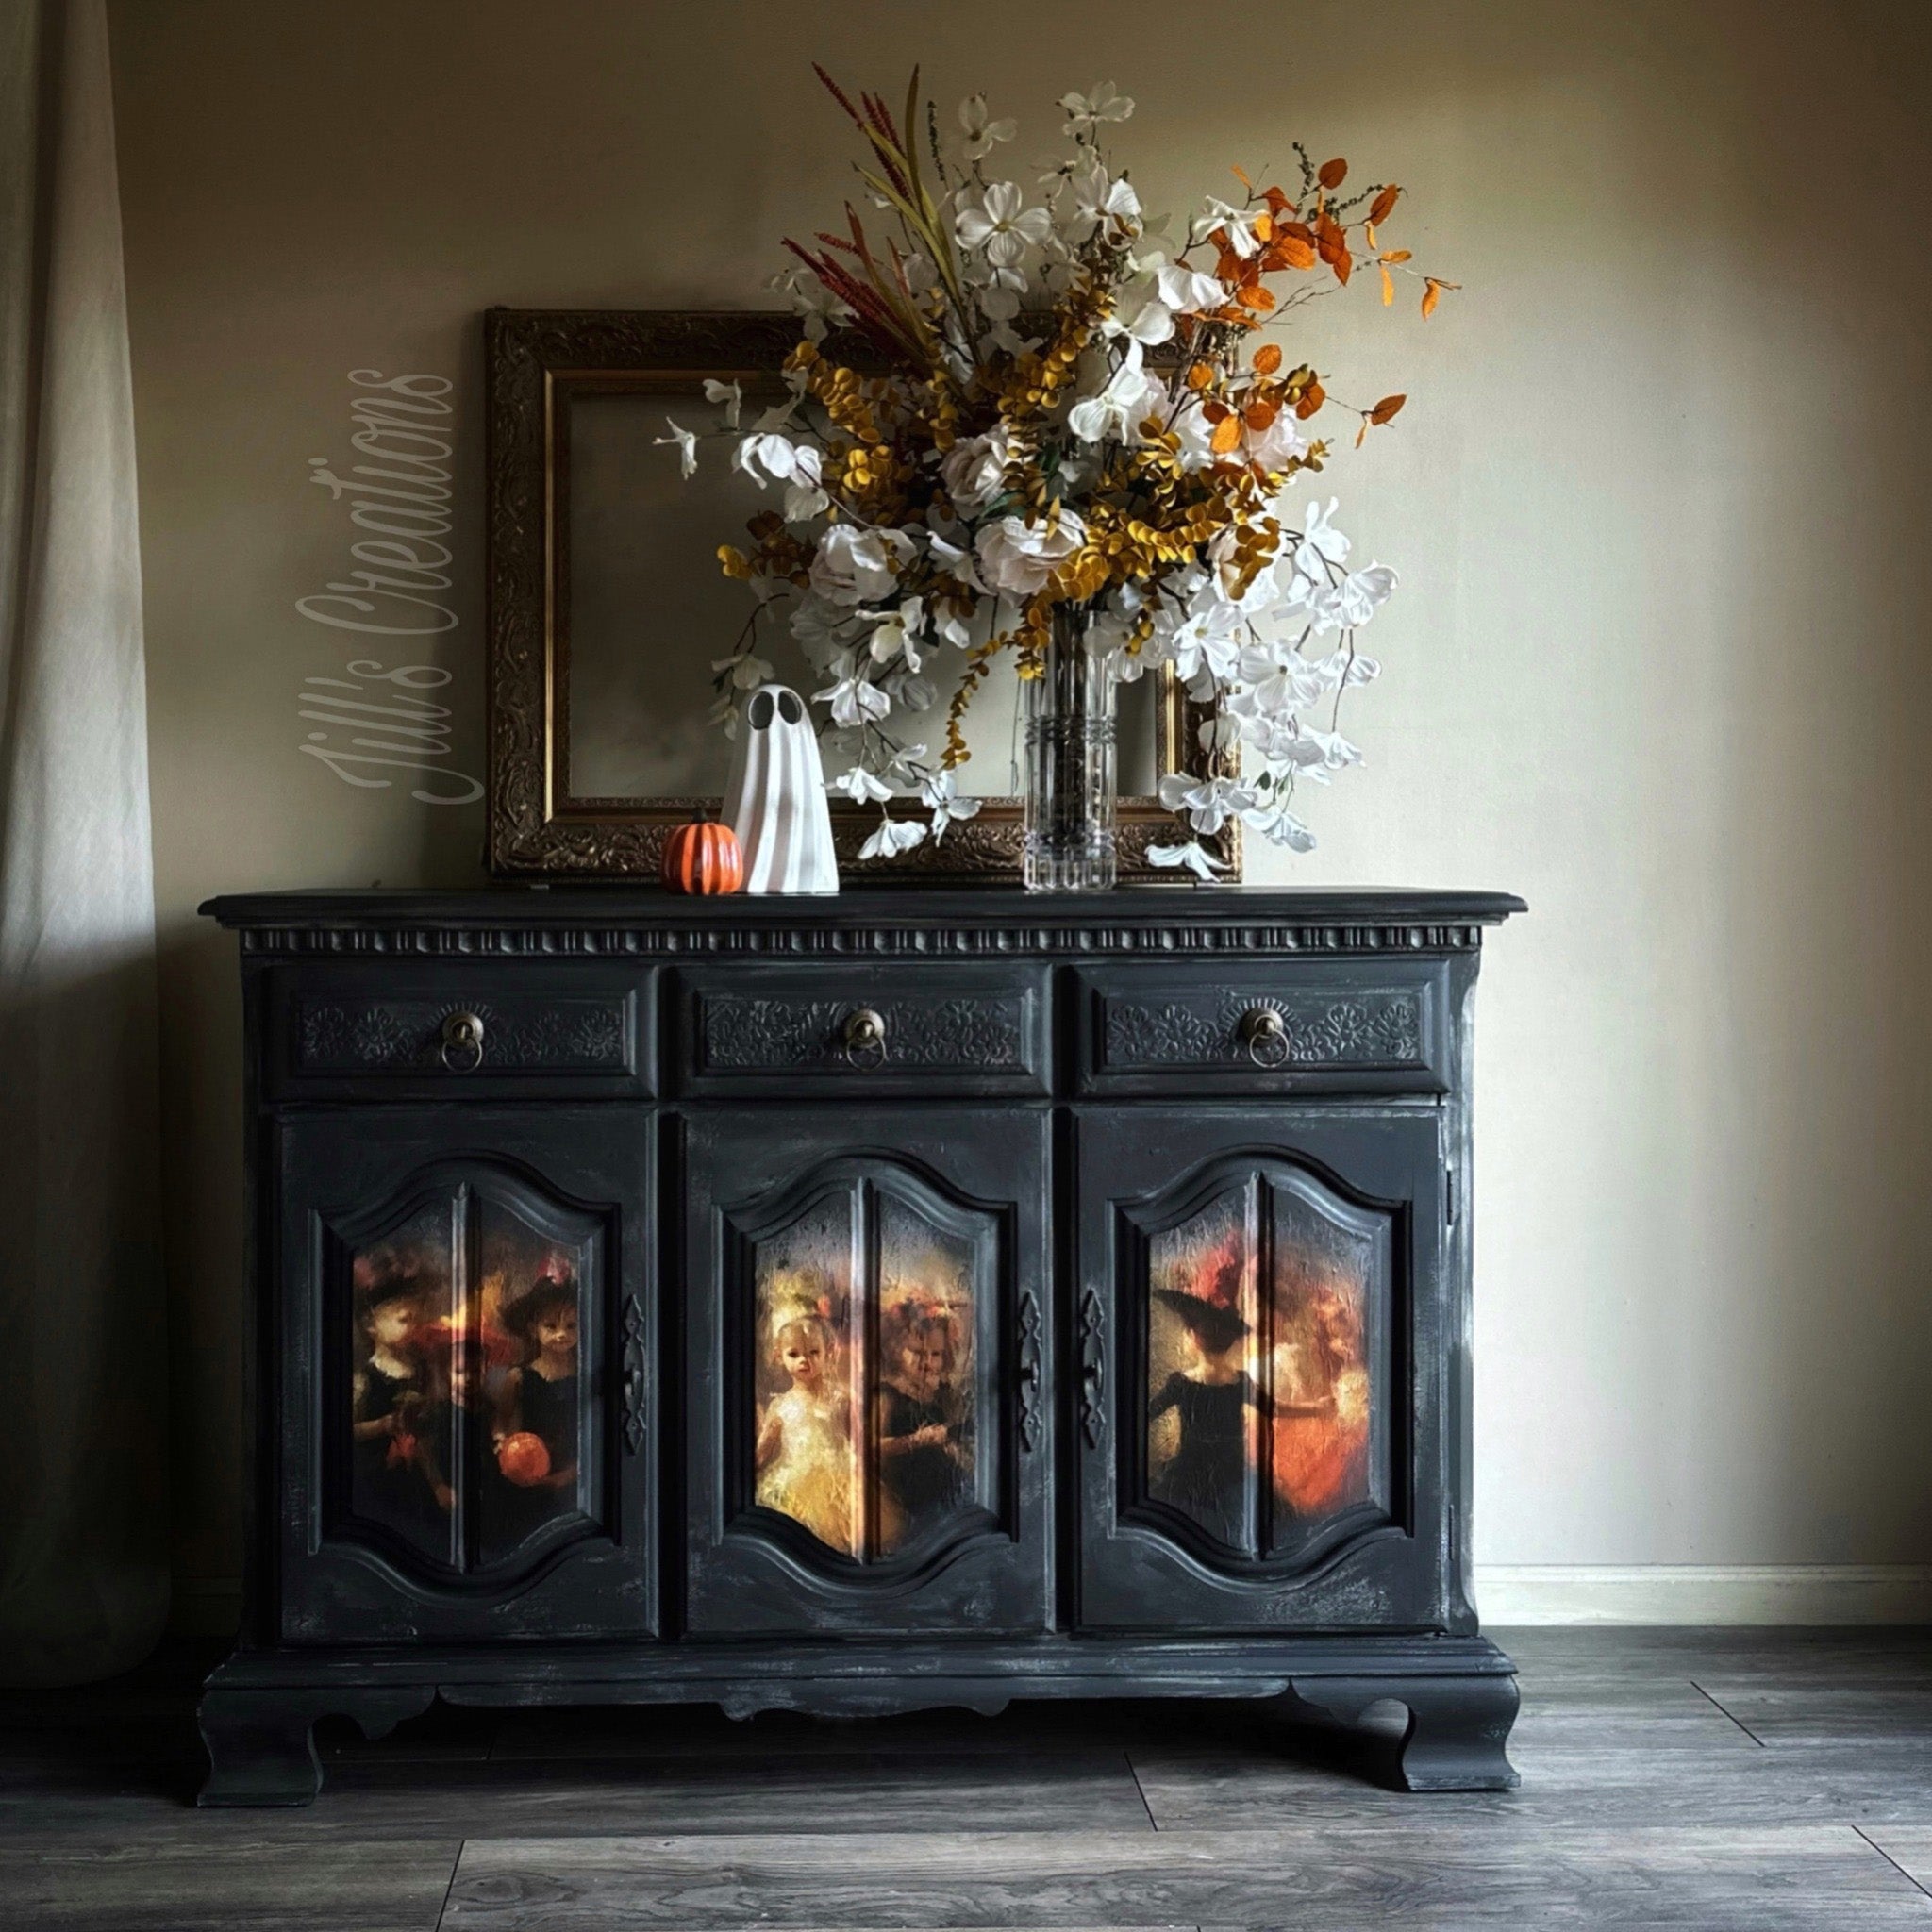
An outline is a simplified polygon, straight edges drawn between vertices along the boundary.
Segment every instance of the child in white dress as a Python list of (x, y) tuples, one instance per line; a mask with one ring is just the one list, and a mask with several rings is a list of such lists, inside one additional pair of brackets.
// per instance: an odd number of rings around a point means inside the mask
[(828, 1384), (827, 1364), (832, 1352), (829, 1325), (820, 1317), (803, 1315), (785, 1320), (774, 1338), (774, 1363), (789, 1376), (789, 1386), (765, 1405), (756, 1449), (757, 1502), (801, 1524), (829, 1548), (853, 1555), (853, 1474), (847, 1404)]

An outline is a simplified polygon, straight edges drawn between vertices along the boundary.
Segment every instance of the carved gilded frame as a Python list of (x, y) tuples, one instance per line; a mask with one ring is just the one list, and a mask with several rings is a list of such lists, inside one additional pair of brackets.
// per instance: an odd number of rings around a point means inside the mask
[[(798, 336), (797, 321), (788, 313), (492, 309), (485, 314), (487, 417), (488, 861), (499, 875), (657, 876), (668, 831), (720, 801), (698, 797), (611, 798), (578, 795), (571, 788), (569, 717), (569, 403), (577, 394), (686, 392), (705, 376), (771, 381)], [(834, 798), (831, 812), (839, 860), (849, 880), (993, 883), (1017, 880), (1021, 855), (1021, 802), (989, 797), (977, 816), (891, 860), (858, 862), (858, 848), (876, 822), (875, 810)], [(1174, 882), (1176, 874), (1151, 866), (1146, 849), (1180, 836), (1175, 822), (1154, 797), (1123, 797), (1119, 803), (1120, 876)], [(1156, 770), (1176, 770), (1207, 714), (1163, 666), (1156, 717)], [(1232, 820), (1219, 837), (1202, 841), (1240, 877), (1239, 826)]]

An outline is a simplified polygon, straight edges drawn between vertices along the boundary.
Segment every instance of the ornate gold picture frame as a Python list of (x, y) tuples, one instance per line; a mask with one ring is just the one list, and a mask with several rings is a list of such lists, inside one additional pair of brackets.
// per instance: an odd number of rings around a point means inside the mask
[[(633, 508), (622, 494), (671, 408), (716, 410), (700, 400), (705, 380), (740, 381), (748, 397), (771, 387), (799, 332), (791, 313), (491, 309), (485, 315), (487, 408), (488, 859), (493, 873), (515, 875), (656, 877), (669, 830), (720, 803), (693, 778), (693, 758), (714, 758), (703, 713), (664, 697), (664, 667), (675, 667), (688, 689), (721, 649), (703, 623), (675, 636), (679, 599), (710, 598), (715, 545), (738, 534), (728, 525), (703, 542), (672, 526), (681, 513), (658, 492), (677, 477), (675, 451), (657, 448), (647, 495)], [(979, 813), (891, 860), (858, 861), (858, 847), (877, 822), (877, 809), (833, 799), (830, 816), (846, 881), (1017, 882), (1021, 864), (1021, 800), (1006, 793), (984, 796)], [(1123, 757), (1124, 784), (1138, 765), (1145, 789), (1119, 800), (1120, 876), (1174, 882), (1176, 874), (1151, 866), (1147, 847), (1185, 836), (1144, 781), (1198, 760), (1198, 728), (1207, 716), (1165, 667), (1130, 692), (1152, 756)], [(591, 506), (574, 500), (589, 442), (610, 443), (614, 425), (629, 448), (599, 472), (617, 499), (594, 506), (597, 557), (614, 559), (615, 587), (585, 580)], [(1205, 843), (1239, 877), (1239, 828), (1234, 823)], [(651, 690), (642, 726), (627, 731), (620, 715), (626, 693)], [(655, 636), (649, 623), (661, 586), (667, 617)], [(650, 765), (653, 746), (664, 753), (664, 790)], [(586, 619), (598, 612), (595, 667)], [(660, 558), (649, 547), (654, 527), (669, 546)], [(609, 782), (619, 769), (631, 773), (628, 793)]]

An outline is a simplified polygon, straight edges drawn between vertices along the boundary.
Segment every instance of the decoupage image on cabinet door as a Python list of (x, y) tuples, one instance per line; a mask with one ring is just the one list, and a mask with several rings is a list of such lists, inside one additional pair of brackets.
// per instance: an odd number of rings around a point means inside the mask
[(350, 1513), (437, 1564), (458, 1571), (487, 1568), (510, 1557), (547, 1525), (584, 1510), (578, 1361), (582, 1302), (595, 1252), (589, 1239), (576, 1243), (530, 1227), (506, 1204), (461, 1191), (416, 1207), (402, 1224), (350, 1254)]
[(974, 1497), (974, 1254), (969, 1243), (927, 1223), (910, 1205), (881, 1191), (868, 1227), (858, 1223), (850, 1191), (825, 1198), (776, 1236), (759, 1242), (756, 1257), (755, 1501), (802, 1525), (827, 1549), (863, 1563), (890, 1558), (908, 1550)]
[(1146, 1467), (1148, 1493), (1226, 1550), (1246, 1557), (1292, 1555), (1349, 1508), (1375, 1499), (1372, 1418), (1383, 1393), (1373, 1387), (1367, 1332), (1374, 1243), (1367, 1233), (1337, 1224), (1294, 1191), (1251, 1184), (1149, 1240)]

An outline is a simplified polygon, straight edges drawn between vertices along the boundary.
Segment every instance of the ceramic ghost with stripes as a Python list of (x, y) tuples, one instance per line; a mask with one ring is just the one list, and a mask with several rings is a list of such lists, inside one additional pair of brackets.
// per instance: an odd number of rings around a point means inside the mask
[(837, 893), (840, 885), (819, 746), (804, 700), (789, 687), (766, 683), (746, 703), (724, 802), (723, 819), (736, 833), (743, 857), (745, 892), (757, 894)]

